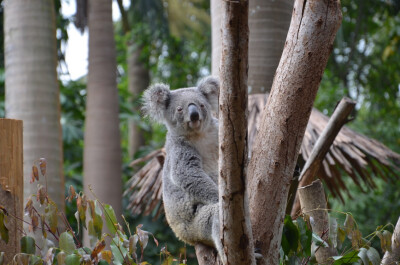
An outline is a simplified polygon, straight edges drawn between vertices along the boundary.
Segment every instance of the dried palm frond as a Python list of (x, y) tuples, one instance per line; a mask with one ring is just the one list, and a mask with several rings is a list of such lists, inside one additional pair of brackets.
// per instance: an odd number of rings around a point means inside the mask
[[(367, 187), (374, 188), (375, 184), (373, 176), (387, 180), (396, 176), (395, 171), (400, 171), (400, 155), (394, 152), (379, 142), (362, 135), (344, 126), (335, 139), (321, 166), (318, 171), (318, 177), (325, 182), (333, 196), (338, 197), (343, 200), (342, 192), (348, 191), (342, 177), (344, 172), (351, 177), (355, 184), (362, 189), (363, 183), (365, 183)], [(142, 213), (148, 215), (156, 209), (156, 217), (160, 214), (162, 209), (161, 198), (162, 198), (161, 177), (165, 154), (165, 149), (159, 149), (144, 157), (132, 162), (132, 165), (148, 161), (128, 182), (129, 187), (123, 195), (129, 195), (129, 207), (134, 214)], [(318, 138), (328, 123), (329, 118), (317, 110), (313, 108), (301, 147), (301, 154), (304, 160), (307, 160)], [(248, 119), (249, 149), (250, 151), (256, 135), (258, 126), (262, 111), (265, 106), (267, 99), (265, 94), (249, 95), (249, 114)]]

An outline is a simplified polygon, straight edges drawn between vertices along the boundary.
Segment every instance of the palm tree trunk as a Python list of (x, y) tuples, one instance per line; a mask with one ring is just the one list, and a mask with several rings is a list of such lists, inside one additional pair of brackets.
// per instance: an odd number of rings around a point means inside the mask
[[(249, 2), (249, 27), (250, 31), (249, 38), (249, 62), (248, 85), (250, 94), (265, 93), (269, 93), (277, 66), (281, 56), (289, 26), (292, 13), (294, 0), (282, 0), (278, 1), (266, 0), (253, 0)], [(221, 22), (222, 6), (221, 1), (211, 1), (212, 37), (212, 75), (219, 75), (219, 70), (221, 54)]]
[[(149, 85), (150, 81), (149, 71), (146, 67), (145, 63), (140, 58), (141, 53), (141, 49), (135, 48), (133, 44), (128, 47), (128, 57), (127, 61), (128, 65), (128, 88), (132, 95), (131, 102), (133, 106), (135, 106), (140, 95)], [(138, 150), (144, 143), (144, 138), (143, 133), (134, 119), (129, 122), (129, 155), (131, 159)], [(138, 107), (133, 107), (133, 112), (140, 112)]]
[(88, 23), (89, 31), (89, 63), (88, 80), (86, 113), (84, 147), (84, 189), (86, 194), (90, 195), (90, 186), (99, 200), (103, 203), (111, 204), (114, 209), (117, 216), (121, 216), (122, 210), (122, 190), (121, 169), (122, 165), (120, 141), (118, 93), (116, 83), (116, 54), (113, 30), (112, 11), (112, 0), (89, 0), (89, 7)]
[[(6, 0), (4, 4), (5, 12), (5, 23), (4, 27), (5, 41), (5, 61), (6, 117), (23, 120), (24, 189), (24, 203), (29, 195), (36, 194), (36, 185), (29, 183), (33, 163), (42, 157), (47, 159), (47, 178), (48, 194), (57, 204), (60, 210), (64, 210), (64, 182), (63, 173), (62, 134), (60, 122), (60, 113), (59, 90), (56, 71), (57, 59), (55, 12), (52, 0), (39, 0), (35, 1), (23, 0)], [(45, 179), (41, 176), (40, 183), (45, 187)]]
[(281, 0), (277, 1), (269, 0), (252, 0), (249, 6), (249, 26), (250, 30), (249, 43), (249, 77), (248, 79), (249, 93), (253, 94), (260, 93), (269, 93), (275, 73), (277, 67), (283, 50), (292, 14), (294, 0)]

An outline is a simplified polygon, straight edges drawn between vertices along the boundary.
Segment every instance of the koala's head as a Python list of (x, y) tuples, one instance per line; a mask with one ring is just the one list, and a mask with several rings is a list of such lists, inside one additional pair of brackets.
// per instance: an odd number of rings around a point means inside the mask
[(183, 88), (171, 91), (168, 85), (162, 84), (156, 84), (150, 87), (145, 91), (143, 96), (144, 100), (143, 109), (146, 115), (156, 122), (162, 123), (166, 125), (168, 130), (176, 135), (188, 135), (203, 131), (209, 126), (212, 120), (212, 112), (218, 113), (218, 103), (219, 81), (213, 77), (207, 77), (200, 81), (197, 87)]

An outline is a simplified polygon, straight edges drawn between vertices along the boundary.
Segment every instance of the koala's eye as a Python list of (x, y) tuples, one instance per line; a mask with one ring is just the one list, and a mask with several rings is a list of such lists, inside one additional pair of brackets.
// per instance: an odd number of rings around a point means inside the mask
[(200, 104), (200, 107), (203, 108), (204, 108), (204, 104)]
[(178, 112), (180, 112), (184, 109), (182, 107), (178, 106), (177, 109)]

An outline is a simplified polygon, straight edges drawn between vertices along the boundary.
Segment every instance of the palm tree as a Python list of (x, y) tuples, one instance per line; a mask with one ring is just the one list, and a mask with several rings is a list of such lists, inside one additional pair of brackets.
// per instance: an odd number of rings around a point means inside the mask
[(118, 93), (116, 83), (116, 55), (113, 28), (112, 13), (112, 0), (91, 0), (89, 3), (88, 24), (89, 30), (89, 65), (87, 91), (87, 99), (84, 144), (84, 189), (86, 194), (90, 194), (89, 188), (91, 187), (99, 200), (104, 203), (111, 204), (113, 207), (117, 216), (120, 216), (122, 212), (122, 186), (121, 171), (122, 165), (119, 124), (119, 110)]
[[(42, 157), (47, 159), (47, 180), (48, 194), (57, 204), (61, 211), (64, 207), (64, 190), (62, 140), (60, 117), (59, 89), (56, 70), (57, 64), (56, 26), (55, 17), (55, 8), (52, 0), (25, 1), (21, 0), (5, 0), (4, 4), (5, 12), (4, 29), (5, 39), (5, 79), (6, 99), (5, 106), (7, 118), (19, 119), (23, 120), (24, 180), (24, 201), (31, 195), (36, 193), (36, 185), (29, 184), (30, 175), (32, 171), (32, 165)], [(44, 178), (42, 176), (40, 183), (45, 186)]]
[[(273, 78), (281, 56), (290, 22), (294, 0), (271, 1), (267, 0), (255, 0), (249, 2), (249, 26), (250, 30), (249, 41), (249, 72), (248, 79), (249, 93), (253, 94), (269, 92), (272, 84)], [(218, 70), (221, 52), (220, 29), (222, 9), (221, 11), (221, 1), (211, 1), (212, 35), (212, 71), (213, 75), (218, 75)]]

